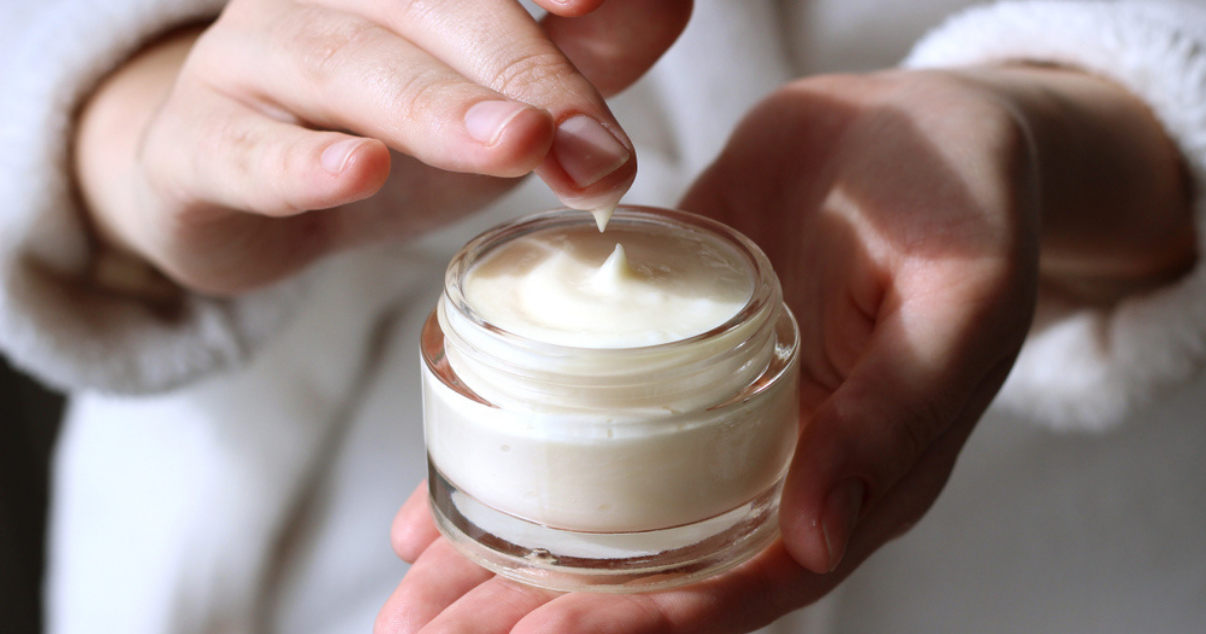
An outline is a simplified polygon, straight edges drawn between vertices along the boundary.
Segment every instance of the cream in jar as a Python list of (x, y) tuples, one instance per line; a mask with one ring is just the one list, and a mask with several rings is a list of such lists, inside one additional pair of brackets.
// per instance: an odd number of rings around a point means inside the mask
[(524, 219), (488, 232), (465, 247), (449, 268), (444, 295), (424, 334), (426, 432), (432, 471), (432, 499), (438, 525), (468, 555), (503, 574), (556, 589), (635, 590), (681, 583), (727, 567), (754, 553), (773, 536), (778, 487), (791, 454), (797, 430), (795, 328), (765, 257), (746, 239), (722, 226), (682, 212), (621, 207), (603, 234), (585, 213), (557, 212)]

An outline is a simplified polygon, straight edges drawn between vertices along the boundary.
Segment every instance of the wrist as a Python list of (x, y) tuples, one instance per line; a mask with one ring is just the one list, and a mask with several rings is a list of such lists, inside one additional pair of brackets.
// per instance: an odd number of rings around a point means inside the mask
[(1040, 273), (1044, 282), (1087, 302), (1106, 303), (1165, 284), (1185, 273), (1197, 259), (1188, 179), (1179, 151), (1146, 105), (1122, 86), (1089, 74), (1069, 69), (1021, 65), (967, 71), (964, 76), (1005, 102), (1027, 130), (1040, 189), (1041, 221)]
[(73, 141), (73, 170), (85, 217), (98, 244), (93, 279), (101, 286), (125, 293), (163, 297), (168, 283), (138, 246), (138, 226), (146, 226), (139, 218), (145, 207), (145, 187), (139, 164), (139, 152), (147, 130), (170, 91), (199, 30), (193, 29), (174, 33), (150, 44), (103, 80), (86, 100), (78, 115)]

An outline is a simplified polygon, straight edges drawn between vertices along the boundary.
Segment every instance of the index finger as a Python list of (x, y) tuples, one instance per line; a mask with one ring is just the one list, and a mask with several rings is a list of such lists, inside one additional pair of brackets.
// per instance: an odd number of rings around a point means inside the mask
[(556, 125), (552, 149), (537, 171), (566, 205), (588, 209), (614, 204), (635, 178), (636, 166), (634, 147), (594, 86), (582, 75), (521, 5), (511, 0), (482, 0), (475, 2), (406, 0), (388, 3), (347, 0), (316, 0), (317, 4), (365, 17), (403, 37), (468, 79), (509, 98), (550, 112)]

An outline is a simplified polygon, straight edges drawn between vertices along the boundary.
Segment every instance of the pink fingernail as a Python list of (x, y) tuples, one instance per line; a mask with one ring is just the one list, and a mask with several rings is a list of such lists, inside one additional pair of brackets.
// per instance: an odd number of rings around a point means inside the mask
[(321, 164), (328, 172), (334, 175), (340, 174), (343, 170), (354, 151), (360, 146), (363, 140), (354, 138), (340, 140), (328, 146), (321, 154)]
[(464, 122), (467, 133), (474, 139), (486, 145), (492, 145), (497, 142), (506, 126), (520, 113), (529, 107), (524, 104), (506, 101), (483, 101), (472, 106), (466, 111)]
[(836, 569), (844, 555), (852, 531), (858, 519), (865, 491), (863, 483), (856, 479), (845, 481), (834, 487), (826, 498), (822, 519), (822, 531), (829, 558), (829, 571)]
[(553, 152), (558, 162), (578, 187), (587, 187), (597, 182), (618, 169), (630, 159), (630, 154), (614, 135), (599, 122), (585, 115), (578, 115), (565, 120), (557, 128), (553, 148)]

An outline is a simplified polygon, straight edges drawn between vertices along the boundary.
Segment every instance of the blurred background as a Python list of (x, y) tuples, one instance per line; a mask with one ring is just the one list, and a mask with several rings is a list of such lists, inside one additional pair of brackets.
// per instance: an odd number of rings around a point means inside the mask
[(47, 478), (50, 455), (63, 405), (63, 398), (16, 371), (0, 355), (0, 629), (6, 634), (38, 634), (41, 630), (41, 585), (43, 572), (47, 498)]

